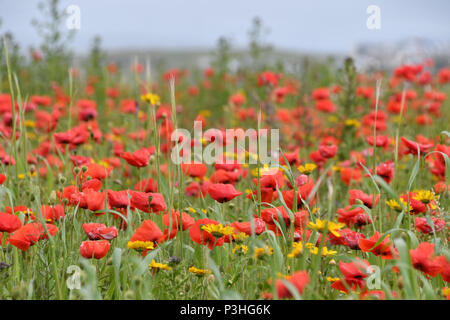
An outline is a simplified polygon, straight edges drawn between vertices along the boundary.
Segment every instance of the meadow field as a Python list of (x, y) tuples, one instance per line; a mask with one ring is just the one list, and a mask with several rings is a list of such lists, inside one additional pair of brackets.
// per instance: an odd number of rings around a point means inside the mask
[[(437, 65), (433, 59), (398, 65), (395, 69), (359, 70), (351, 57), (330, 61), (299, 60), (300, 69), (285, 68), (282, 61), (263, 60), (268, 49), (258, 42), (258, 23), (245, 65), (232, 70), (228, 67), (233, 55), (225, 38), (220, 40), (207, 68), (169, 67), (154, 71), (151, 58), (129, 58), (130, 64), (110, 60), (97, 38), (89, 55), (78, 68), (71, 65), (72, 57), (60, 37), (46, 37), (42, 48), (24, 53), (11, 35), (2, 34), (0, 69), (0, 283), (0, 300), (103, 299), (107, 300), (138, 299), (182, 300), (201, 299), (306, 299), (310, 300), (419, 299), (450, 299), (449, 201), (450, 143), (449, 121), (450, 66)], [(42, 26), (47, 35), (61, 34), (58, 29)], [(262, 132), (274, 139), (263, 142)]]

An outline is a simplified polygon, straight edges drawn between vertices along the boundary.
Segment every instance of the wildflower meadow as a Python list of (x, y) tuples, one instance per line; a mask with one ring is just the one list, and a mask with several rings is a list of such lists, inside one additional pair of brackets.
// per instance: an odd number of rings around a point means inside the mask
[(55, 10), (35, 27), (44, 34), (41, 47), (28, 51), (0, 27), (0, 241), (0, 300), (67, 300), (94, 299), (117, 300), (292, 300), (450, 300), (449, 206), (450, 182), (450, 63), (427, 58), (413, 63), (407, 61), (392, 68), (360, 69), (351, 56), (332, 60), (305, 60), (298, 69), (262, 59), (270, 49), (259, 41), (260, 20), (254, 21), (248, 59), (237, 68), (230, 68), (233, 52), (227, 39), (219, 39), (208, 67), (187, 67), (155, 66), (151, 56), (144, 58), (128, 57), (125, 63), (110, 60), (98, 37), (83, 61), (74, 66), (70, 49), (71, 31), (58, 26), (66, 19), (59, 12), (58, 1), (44, 1), (45, 7)]

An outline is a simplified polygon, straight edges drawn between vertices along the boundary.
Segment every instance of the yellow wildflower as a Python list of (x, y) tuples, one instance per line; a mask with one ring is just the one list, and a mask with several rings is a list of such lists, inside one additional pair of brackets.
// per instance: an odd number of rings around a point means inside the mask
[(337, 277), (328, 277), (325, 279), (329, 282), (335, 282), (341, 279)]
[(303, 244), (300, 242), (294, 242), (293, 244), (293, 248), (291, 252), (291, 253), (288, 254), (288, 258), (293, 258), (298, 256), (302, 253), (303, 249)]
[(345, 121), (345, 125), (348, 126), (353, 126), (357, 128), (360, 127), (360, 122), (358, 120), (354, 119), (348, 119)]
[(149, 250), (153, 250), (154, 248), (154, 243), (151, 241), (129, 241), (127, 246), (128, 246), (129, 249), (133, 249), (138, 251)]
[(221, 224), (210, 224), (206, 225), (202, 225), (201, 229), (209, 233), (215, 237), (218, 238), (225, 236), (228, 236), (233, 234), (234, 230), (232, 227), (228, 226), (225, 227)]
[(150, 103), (152, 105), (159, 105), (160, 103), (160, 97), (158, 95), (150, 93), (148, 93), (144, 95), (141, 95), (141, 99), (142, 101)]
[(188, 271), (198, 276), (203, 276), (207, 274), (211, 274), (211, 270), (205, 269), (199, 269), (193, 266), (189, 268)]
[(304, 165), (300, 165), (298, 168), (299, 171), (304, 174), (308, 174), (314, 171), (317, 167), (317, 165), (313, 163), (307, 163)]
[(243, 255), (247, 254), (248, 250), (248, 247), (245, 245), (240, 244), (242, 245), (237, 245), (233, 248), (232, 253), (234, 254)]
[(264, 246), (266, 247), (256, 248), (254, 250), (254, 258), (262, 259), (263, 258), (266, 256), (269, 256), (273, 254), (273, 248), (272, 248), (268, 246)]
[(165, 264), (159, 263), (154, 260), (153, 259), (149, 265), (149, 268), (154, 274), (160, 270), (172, 270), (172, 268), (167, 264)]
[(438, 198), (438, 196), (435, 196), (435, 195), (432, 191), (428, 190), (417, 190), (419, 191), (415, 191), (415, 197), (414, 195), (413, 199), (420, 201), (425, 204), (427, 204), (434, 200)]

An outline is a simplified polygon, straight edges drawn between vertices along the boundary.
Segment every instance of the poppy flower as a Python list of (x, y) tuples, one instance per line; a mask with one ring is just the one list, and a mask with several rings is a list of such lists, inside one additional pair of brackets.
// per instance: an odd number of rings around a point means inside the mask
[(450, 261), (448, 260), (444, 257), (444, 259), (442, 259), (442, 264), (440, 273), (444, 281), (449, 282), (450, 282)]
[(80, 246), (80, 253), (84, 258), (89, 259), (93, 258), (98, 259), (105, 257), (108, 252), (110, 248), (110, 243), (106, 240), (95, 241), (87, 240), (89, 241), (84, 241)]
[(221, 203), (227, 202), (233, 199), (238, 196), (243, 194), (243, 193), (235, 189), (233, 185), (229, 184), (222, 184), (218, 183), (220, 184), (211, 184), (208, 189), (208, 194), (215, 200)]
[(327, 145), (321, 144), (318, 149), (321, 156), (328, 159), (333, 157), (336, 155), (338, 148), (335, 144)]
[(365, 225), (373, 223), (369, 215), (365, 212), (363, 208), (359, 207), (356, 207), (352, 209), (352, 205), (350, 205), (343, 208), (337, 210), (338, 216), (339, 214), (338, 221), (339, 222), (344, 223), (349, 227), (355, 226), (355, 225), (359, 228), (361, 228)]
[(131, 155), (129, 152), (125, 152), (121, 154), (121, 158), (123, 158), (127, 163), (131, 165), (139, 168), (147, 166), (149, 162), (149, 159), (151, 155), (150, 151), (146, 148), (145, 148), (134, 151)]
[[(284, 175), (282, 171), (283, 170), (277, 170), (276, 173), (268, 174), (263, 174), (260, 178), (260, 184), (261, 188), (269, 188), (273, 190), (274, 192), (277, 188), (281, 189), (283, 187), (284, 181)], [(258, 181), (255, 177), (252, 182), (256, 185), (258, 184)]]
[[(14, 232), (8, 239), (9, 243), (15, 246), (21, 250), (24, 251), (28, 250), (28, 248), (36, 243), (40, 240), (43, 240), (49, 238), (42, 224), (40, 223), (29, 223)], [(49, 224), (45, 224), (46, 227), (50, 235), (53, 236), (57, 233), (58, 229), (56, 226)]]
[(376, 136), (376, 137), (375, 141), (373, 135), (371, 135), (366, 137), (366, 141), (367, 141), (369, 145), (373, 146), (374, 145), (377, 147), (381, 147), (386, 148), (389, 144), (389, 137), (387, 136)]
[[(380, 176), (387, 184), (390, 184), (394, 176), (394, 164), (392, 161), (388, 161), (378, 165), (376, 169), (376, 175)], [(373, 170), (371, 169), (369, 171), (373, 176)], [(369, 177), (369, 174), (365, 174), (366, 177)]]
[(354, 184), (358, 184), (362, 179), (362, 175), (361, 170), (352, 168), (343, 168), (340, 173), (340, 177), (343, 183), (348, 186), (353, 182)]
[(96, 223), (86, 223), (82, 226), (84, 231), (88, 236), (90, 240), (111, 240), (117, 237), (118, 233), (116, 227), (111, 227), (109, 228), (105, 226), (107, 225)]
[(336, 230), (340, 237), (338, 237), (332, 233), (331, 232), (329, 236), (330, 238), (329, 240), (331, 244), (338, 245), (343, 245), (353, 250), (360, 250), (359, 244), (359, 240), (361, 239), (365, 239), (365, 236), (361, 233), (353, 231), (348, 228), (340, 230)]
[[(432, 227), (428, 222), (426, 218), (415, 217), (415, 226), (417, 231), (420, 231), (425, 234), (428, 234), (433, 232), (433, 228)], [(446, 224), (445, 220), (437, 218), (431, 218), (432, 224), (433, 222), (435, 232), (438, 232), (443, 230)]]
[(414, 155), (417, 155), (420, 148), (420, 152), (421, 154), (426, 153), (433, 147), (433, 144), (424, 144), (413, 141), (407, 139), (402, 136), (401, 139), (401, 140), (403, 143), (407, 148), (406, 154), (410, 153)]
[[(180, 212), (173, 209), (172, 208), (171, 213), (164, 214), (163, 219), (163, 224), (168, 227), (170, 227), (171, 222), (172, 224), (172, 228), (178, 229), (179, 228), (179, 224), (182, 223), (182, 229), (183, 231), (188, 229), (195, 223), (195, 219), (190, 216), (189, 214), (182, 212), (180, 218)], [(172, 218), (172, 222), (170, 221)]]
[(22, 223), (20, 219), (16, 216), (13, 214), (6, 213), (0, 212), (0, 233), (2, 232), (11, 233), (17, 230), (22, 227)]
[(99, 191), (100, 190), (102, 186), (102, 182), (98, 179), (94, 179), (96, 178), (92, 179), (91, 179), (84, 182), (81, 187), (81, 190), (84, 191), (87, 189), (91, 189), (95, 191)]
[(157, 182), (155, 181), (151, 178), (147, 179), (145, 179), (137, 183), (136, 184), (134, 187), (137, 191), (148, 192), (157, 192)]
[(150, 220), (144, 220), (141, 225), (141, 226), (136, 229), (130, 240), (131, 241), (156, 241), (162, 234), (161, 230), (160, 229), (153, 221), (149, 219)]
[(381, 243), (376, 246), (375, 245), (381, 237), (380, 233), (377, 230), (373, 236), (368, 239), (359, 239), (359, 245), (360, 249), (364, 252), (370, 252), (377, 256), (381, 256), (382, 259), (392, 259), (395, 252), (392, 246), (392, 242), (389, 238), (389, 235), (384, 238)]
[[(251, 236), (252, 232), (251, 222), (240, 222), (236, 221), (231, 224), (231, 225), (236, 231), (245, 233), (249, 236)], [(263, 219), (258, 218), (254, 218), (254, 231), (256, 235), (258, 235), (265, 231), (266, 227), (266, 224)]]
[(356, 261), (347, 263), (339, 260), (339, 268), (344, 277), (345, 278), (335, 281), (331, 286), (332, 288), (343, 292), (348, 293), (349, 291), (347, 287), (352, 290), (363, 289), (364, 293), (366, 290), (365, 278), (369, 276), (368, 271), (370, 267), (370, 263), (367, 261), (362, 259), (356, 258)]
[(426, 242), (422, 242), (416, 249), (409, 250), (413, 267), (418, 270), (432, 277), (437, 276), (441, 271), (445, 260), (444, 256), (435, 257), (434, 244)]
[(216, 236), (207, 231), (202, 228), (203, 226), (216, 225), (221, 225), (216, 221), (211, 219), (206, 218), (200, 219), (195, 222), (189, 229), (189, 234), (191, 239), (196, 243), (204, 245), (207, 245), (210, 250), (218, 246), (222, 246), (225, 240), (224, 236), (220, 237), (216, 237)]
[(129, 190), (131, 197), (131, 206), (145, 212), (155, 212), (162, 211), (166, 210), (166, 206), (163, 195), (159, 193), (146, 193), (137, 191)]
[(278, 298), (287, 298), (292, 297), (292, 293), (286, 286), (283, 281), (289, 282), (295, 288), (296, 288), (299, 294), (303, 294), (305, 288), (310, 281), (307, 271), (298, 271), (287, 277), (283, 280), (279, 279), (275, 282), (277, 293)]
[(350, 205), (354, 205), (356, 202), (356, 200), (359, 200), (363, 202), (367, 207), (372, 208), (373, 208), (373, 201), (375, 197), (375, 205), (377, 204), (379, 199), (379, 195), (375, 196), (365, 194), (363, 191), (357, 189), (353, 189), (348, 191), (349, 195), (350, 195), (349, 202)]
[(46, 205), (42, 205), (41, 208), (42, 214), (44, 218), (47, 222), (51, 223), (60, 219), (63, 219), (65, 216), (64, 209), (63, 205), (59, 204), (52, 206)]
[(198, 163), (183, 163), (182, 166), (183, 173), (189, 176), (193, 177), (200, 178), (204, 177), (207, 172), (207, 167), (205, 164), (201, 163), (197, 164)]
[(86, 165), (87, 169), (82, 175), (83, 178), (90, 177), (93, 179), (104, 180), (110, 174), (111, 168), (105, 168), (104, 166), (94, 163), (90, 163)]

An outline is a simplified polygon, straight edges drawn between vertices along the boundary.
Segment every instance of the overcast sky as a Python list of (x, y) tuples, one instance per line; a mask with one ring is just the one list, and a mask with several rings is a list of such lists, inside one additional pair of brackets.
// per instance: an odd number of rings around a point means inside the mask
[[(65, 8), (71, 4), (78, 5), (81, 11), (81, 28), (77, 33), (73, 43), (73, 49), (80, 53), (88, 51), (94, 35), (101, 35), (105, 49), (178, 48), (214, 47), (219, 36), (226, 36), (232, 39), (234, 46), (244, 47), (248, 39), (247, 34), (253, 17), (258, 16), (271, 31), (267, 38), (268, 42), (279, 48), (326, 52), (348, 53), (354, 44), (362, 42), (387, 42), (416, 37), (424, 37), (436, 41), (448, 41), (450, 37), (450, 0), (444, 0), (307, 0), (160, 0), (62, 0), (60, 6)], [(40, 13), (37, 8), (38, 0), (0, 0), (0, 15), (2, 22), (1, 32), (8, 30), (13, 32), (16, 38), (23, 46), (38, 45), (39, 39), (31, 23), (31, 18), (40, 18)], [(369, 30), (366, 26), (367, 15), (366, 10), (369, 5), (376, 5), (380, 7), (381, 15), (381, 30)]]

